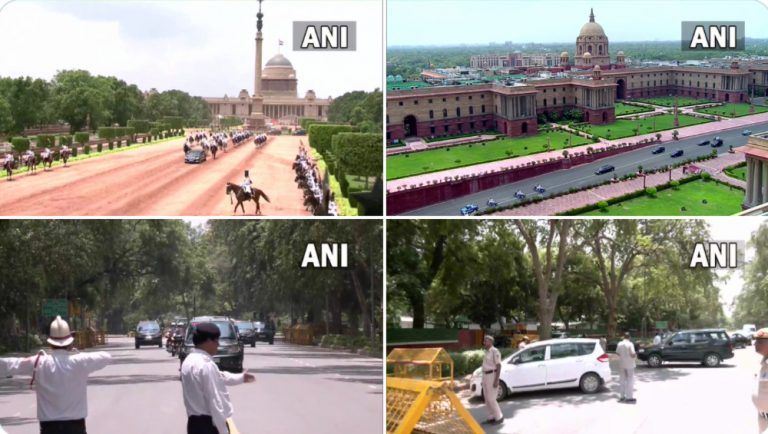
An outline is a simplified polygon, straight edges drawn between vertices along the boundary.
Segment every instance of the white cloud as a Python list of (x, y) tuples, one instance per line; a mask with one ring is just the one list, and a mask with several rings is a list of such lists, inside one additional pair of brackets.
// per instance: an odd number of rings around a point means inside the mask
[[(0, 14), (0, 76), (29, 76), (50, 79), (60, 69), (85, 69), (95, 74), (112, 75), (137, 85), (144, 90), (154, 87), (160, 90), (178, 89), (202, 96), (232, 95), (245, 88), (252, 92), (253, 85), (257, 2), (234, 1), (85, 2), (81, 1), (54, 2), (23, 1), (9, 3)], [(300, 96), (309, 89), (315, 90), (319, 97), (336, 96), (351, 90), (371, 90), (382, 85), (382, 8), (380, 0), (342, 1), (322, 1), (266, 0), (264, 4), (264, 62), (278, 52), (278, 38), (286, 41), (281, 52), (290, 59), (297, 71)], [(354, 52), (292, 52), (292, 21), (313, 21), (317, 20), (356, 21), (358, 26), (358, 49)]]

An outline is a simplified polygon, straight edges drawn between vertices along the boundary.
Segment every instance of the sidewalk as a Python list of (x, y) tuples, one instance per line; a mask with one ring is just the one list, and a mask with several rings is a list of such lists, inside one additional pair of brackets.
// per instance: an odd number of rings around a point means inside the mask
[[(429, 184), (436, 182), (443, 182), (446, 177), (453, 178), (503, 170), (511, 167), (524, 165), (528, 163), (556, 158), (562, 158), (562, 150), (546, 152), (453, 169), (387, 181), (387, 192), (393, 192), (408, 188), (412, 185)], [(738, 128), (761, 122), (768, 122), (768, 112), (752, 115), (678, 128), (679, 138), (684, 139), (702, 135), (717, 133), (725, 129)], [(619, 139), (604, 140), (599, 143), (585, 145), (568, 148), (569, 153), (584, 152), (590, 147), (595, 150), (605, 148), (615, 144), (639, 141), (646, 138), (655, 139), (655, 133)], [(662, 142), (673, 141), (672, 130), (660, 131)]]
[[(494, 216), (551, 216), (571, 210), (638, 191), (643, 189), (643, 178), (635, 179), (609, 184), (578, 192), (511, 209), (493, 213)], [(744, 154), (724, 154), (712, 160), (690, 163), (703, 169), (719, 180), (740, 188), (746, 188), (746, 182), (732, 178), (723, 173), (724, 169), (744, 161)], [(669, 182), (669, 172), (651, 174), (646, 177), (646, 187), (655, 187)], [(677, 180), (683, 178), (682, 167), (672, 170), (672, 180)]]

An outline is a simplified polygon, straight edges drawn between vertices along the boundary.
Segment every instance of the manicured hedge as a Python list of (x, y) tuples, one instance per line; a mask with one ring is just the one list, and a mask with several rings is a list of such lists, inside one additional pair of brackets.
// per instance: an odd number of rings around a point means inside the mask
[(377, 176), (381, 175), (383, 170), (382, 144), (383, 136), (380, 134), (366, 133), (337, 133), (332, 138), (332, 150), (339, 164), (346, 174), (365, 176)]
[(38, 135), (37, 140), (37, 147), (40, 148), (51, 148), (55, 146), (55, 136), (51, 135)]
[(182, 117), (174, 116), (167, 116), (162, 119), (162, 122), (168, 125), (169, 129), (173, 129), (177, 130), (183, 128), (184, 120)]
[(303, 130), (307, 131), (310, 126), (316, 124), (327, 124), (327, 123), (320, 120), (315, 119), (311, 118), (301, 118), (299, 122), (300, 125)]
[(79, 144), (83, 145), (89, 142), (90, 138), (90, 134), (86, 132), (77, 132), (79, 133), (75, 133), (74, 138), (75, 142)]
[(114, 138), (116, 137), (116, 128), (112, 127), (99, 127), (97, 133), (98, 137), (110, 141)]
[(324, 155), (328, 152), (332, 150), (332, 139), (335, 134), (355, 131), (354, 127), (347, 125), (317, 124), (309, 125), (308, 136), (310, 146), (317, 150), (320, 154)]
[(69, 146), (71, 145), (73, 141), (73, 137), (69, 135), (65, 135), (67, 136), (59, 136), (58, 141), (59, 139), (59, 146), (63, 146), (65, 145)]
[(30, 142), (29, 139), (22, 137), (14, 137), (11, 141), (12, 146), (14, 150), (19, 153), (23, 152), (28, 150), (30, 146)]
[(143, 134), (148, 133), (150, 129), (150, 122), (147, 120), (129, 120), (126, 126), (134, 128), (136, 133)]

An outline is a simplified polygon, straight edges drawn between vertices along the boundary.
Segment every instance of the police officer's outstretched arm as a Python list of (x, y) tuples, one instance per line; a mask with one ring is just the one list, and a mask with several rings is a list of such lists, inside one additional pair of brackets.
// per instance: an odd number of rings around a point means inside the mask
[(25, 358), (4, 358), (0, 359), (0, 379), (12, 375), (32, 375), (34, 368), (34, 361), (36, 356)]
[(72, 356), (71, 359), (77, 361), (77, 363), (81, 365), (86, 372), (91, 373), (102, 369), (110, 363), (112, 359), (111, 354), (107, 352), (99, 351), (101, 352), (94, 352), (80, 353)]
[(209, 403), (209, 411), (215, 426), (220, 434), (224, 434), (228, 433), (228, 427), (226, 421), (228, 416), (225, 412), (224, 402), (220, 393), (228, 393), (224, 389), (217, 384), (217, 380), (224, 378), (214, 363), (209, 363), (203, 368), (209, 371), (205, 372), (201, 379), (205, 401)]

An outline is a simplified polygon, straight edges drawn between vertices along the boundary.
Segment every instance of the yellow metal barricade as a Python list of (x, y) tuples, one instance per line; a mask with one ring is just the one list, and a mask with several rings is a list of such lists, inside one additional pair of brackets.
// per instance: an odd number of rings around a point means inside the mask
[(448, 353), (442, 348), (396, 348), (389, 353), (387, 357), (387, 366), (393, 377), (420, 379), (434, 381), (453, 381), (454, 371), (453, 360)]
[(484, 432), (480, 426), (463, 406), (460, 400), (450, 388), (448, 383), (388, 377), (387, 382), (387, 414), (386, 425), (388, 434), (408, 434), (412, 433), (427, 434), (480, 434)]

